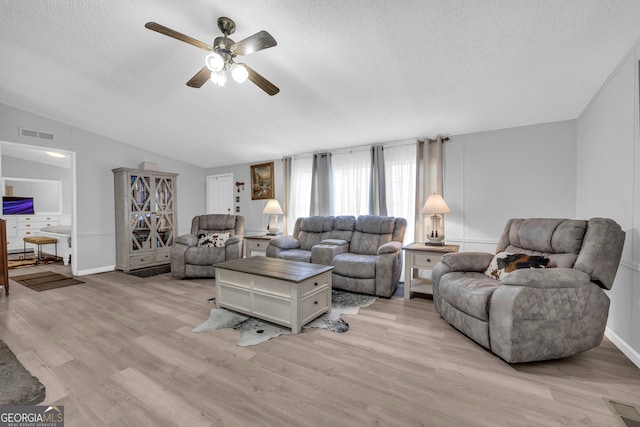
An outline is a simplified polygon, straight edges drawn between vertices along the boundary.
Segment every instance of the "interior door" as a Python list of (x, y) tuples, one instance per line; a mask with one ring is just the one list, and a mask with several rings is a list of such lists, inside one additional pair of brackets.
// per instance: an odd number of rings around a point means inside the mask
[(224, 174), (220, 175), (207, 176), (206, 180), (206, 214), (234, 214), (233, 209), (234, 209), (233, 174)]

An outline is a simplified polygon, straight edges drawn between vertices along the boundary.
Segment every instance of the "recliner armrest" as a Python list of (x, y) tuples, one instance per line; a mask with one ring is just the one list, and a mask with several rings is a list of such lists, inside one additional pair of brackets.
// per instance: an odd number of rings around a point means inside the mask
[(481, 252), (458, 252), (456, 253), (450, 253), (446, 254), (441, 257), (441, 262), (447, 266), (450, 271), (473, 272), (483, 272), (487, 269), (493, 258), (493, 254)]
[(277, 247), (281, 249), (294, 249), (300, 247), (300, 241), (292, 236), (277, 236), (279, 237), (272, 238), (269, 242), (269, 244)]
[(402, 243), (397, 241), (391, 241), (382, 245), (378, 248), (377, 253), (378, 255), (382, 254), (393, 253), (399, 252), (402, 248)]
[(520, 269), (512, 272), (500, 281), (505, 285), (522, 286), (526, 287), (545, 288), (572, 288), (587, 285), (590, 281), (590, 276), (579, 270), (571, 268), (541, 268), (537, 269)]
[(225, 245), (233, 244), (238, 243), (243, 241), (244, 237), (245, 236), (239, 235), (235, 235), (226, 240)]
[(181, 236), (177, 237), (175, 242), (178, 244), (182, 244), (190, 247), (192, 246), (196, 246), (199, 240), (197, 236), (193, 234), (186, 234)]

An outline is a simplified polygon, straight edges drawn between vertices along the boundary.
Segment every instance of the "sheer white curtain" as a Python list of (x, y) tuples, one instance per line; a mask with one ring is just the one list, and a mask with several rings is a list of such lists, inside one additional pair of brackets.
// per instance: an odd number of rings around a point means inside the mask
[(331, 158), (333, 181), (333, 206), (335, 215), (352, 215), (354, 216), (365, 215), (369, 213), (369, 187), (371, 168), (371, 153), (369, 147), (359, 149), (354, 149), (350, 151), (333, 153)]
[(415, 226), (415, 205), (416, 201), (415, 197), (416, 189), (416, 142), (393, 145), (384, 147), (384, 157), (386, 184), (386, 194), (387, 214), (390, 216), (406, 218), (407, 222), (407, 228), (405, 234), (404, 241), (405, 245), (414, 242)]
[(297, 218), (302, 217), (306, 217), (310, 215), (312, 176), (313, 156), (307, 156), (303, 157), (293, 157), (291, 160), (291, 178), (290, 191), (287, 215), (289, 219), (287, 223), (287, 234), (291, 235)]

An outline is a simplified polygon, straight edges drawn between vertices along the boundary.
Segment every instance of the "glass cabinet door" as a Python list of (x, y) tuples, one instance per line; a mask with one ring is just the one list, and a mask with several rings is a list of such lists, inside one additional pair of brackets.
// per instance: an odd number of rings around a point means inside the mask
[(131, 197), (130, 223), (131, 227), (131, 247), (132, 251), (137, 251), (151, 248), (153, 224), (152, 203), (152, 191), (150, 178), (144, 176), (130, 175)]
[(173, 242), (174, 219), (173, 216), (174, 194), (174, 182), (172, 178), (164, 177), (155, 177), (155, 204), (156, 209), (155, 224), (155, 247), (164, 247), (171, 246)]

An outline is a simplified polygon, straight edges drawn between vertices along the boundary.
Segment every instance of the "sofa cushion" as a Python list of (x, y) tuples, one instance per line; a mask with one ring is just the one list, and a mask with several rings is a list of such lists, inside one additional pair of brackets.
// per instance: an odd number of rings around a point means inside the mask
[(334, 226), (334, 222), (335, 218), (332, 216), (315, 216), (313, 217), (301, 218), (299, 225), (299, 233), (296, 237), (300, 243), (300, 249), (310, 251), (313, 246), (330, 237)]
[(230, 238), (230, 233), (209, 233), (205, 234), (200, 234), (197, 245), (199, 247), (224, 247), (226, 242)]
[(485, 321), (489, 321), (489, 302), (494, 291), (502, 285), (500, 281), (487, 277), (484, 273), (476, 272), (454, 272), (444, 275), (440, 280), (438, 290), (441, 298), (449, 303), (450, 305), (472, 317)]
[(355, 224), (356, 220), (354, 216), (337, 216), (335, 218), (334, 227), (330, 234), (330, 238), (333, 239), (344, 240), (348, 242), (352, 240), (353, 233), (355, 228)]
[(201, 247), (195, 246), (187, 249), (184, 254), (185, 264), (200, 265), (208, 265), (210, 266), (214, 264), (224, 262), (226, 259), (226, 255), (225, 248), (221, 247), (216, 248), (210, 247)]
[(333, 260), (334, 269), (333, 272), (340, 275), (360, 279), (368, 279), (375, 278), (377, 256), (373, 255), (368, 255), (349, 253), (344, 253), (335, 256)]
[(356, 220), (355, 229), (351, 242), (350, 251), (357, 254), (375, 255), (379, 247), (392, 240), (395, 227), (396, 218), (391, 217), (362, 215)]
[(191, 233), (197, 235), (220, 232), (227, 232), (231, 235), (235, 235), (238, 221), (242, 222), (242, 232), (244, 229), (243, 225), (245, 220), (239, 220), (240, 217), (233, 215), (210, 214), (208, 215), (195, 216), (192, 221), (192, 226)]
[(546, 268), (549, 263), (549, 259), (543, 256), (539, 256), (504, 252), (500, 252), (494, 256), (490, 264), (484, 273), (488, 276), (497, 280), (501, 280), (517, 269), (536, 268)]

